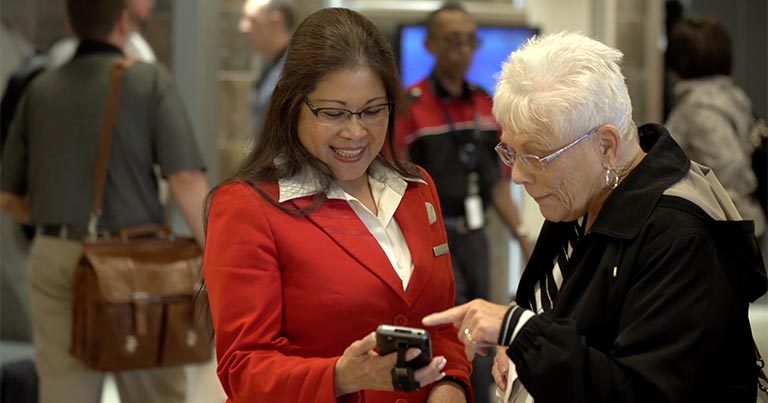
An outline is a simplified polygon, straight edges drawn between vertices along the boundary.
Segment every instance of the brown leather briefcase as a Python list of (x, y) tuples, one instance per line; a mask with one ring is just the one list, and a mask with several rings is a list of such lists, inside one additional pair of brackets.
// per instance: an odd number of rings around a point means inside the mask
[(73, 313), (72, 353), (95, 370), (114, 371), (180, 365), (207, 361), (211, 356), (212, 327), (204, 295), (197, 295), (201, 285), (201, 268), (202, 252), (193, 238), (176, 237), (165, 227), (150, 226), (142, 228), (121, 231), (121, 236), (84, 242), (84, 253), (76, 270)]

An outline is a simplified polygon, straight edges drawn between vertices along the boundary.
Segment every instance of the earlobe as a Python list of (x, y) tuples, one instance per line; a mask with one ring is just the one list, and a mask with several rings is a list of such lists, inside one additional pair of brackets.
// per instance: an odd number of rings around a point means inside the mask
[(425, 50), (426, 48), (428, 52), (434, 55), (435, 54), (432, 40), (428, 39), (430, 38), (425, 38), (424, 43)]
[(620, 167), (616, 167), (619, 160), (621, 141), (620, 132), (613, 126), (609, 125), (605, 125), (599, 129), (598, 133), (599, 139), (599, 147), (602, 160), (602, 165), (604, 169), (605, 186), (611, 190), (617, 187), (621, 179), (619, 172)]

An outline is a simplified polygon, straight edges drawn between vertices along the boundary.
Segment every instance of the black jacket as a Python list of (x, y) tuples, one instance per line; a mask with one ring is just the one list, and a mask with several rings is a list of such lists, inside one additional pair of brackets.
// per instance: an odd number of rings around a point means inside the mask
[[(590, 232), (583, 237), (574, 250), (553, 310), (533, 317), (520, 330), (507, 352), (516, 366), (521, 381), (537, 403), (562, 402), (750, 402), (755, 402), (756, 384), (754, 351), (747, 306), (767, 290), (766, 273), (750, 221), (714, 221), (698, 206), (684, 197), (663, 195), (664, 191), (688, 174), (692, 164), (662, 126), (646, 125), (639, 129), (641, 145), (648, 155), (608, 198)], [(518, 304), (525, 306), (536, 282), (552, 264), (566, 231), (572, 231), (573, 223), (545, 222), (533, 254), (521, 280), (517, 296)]]

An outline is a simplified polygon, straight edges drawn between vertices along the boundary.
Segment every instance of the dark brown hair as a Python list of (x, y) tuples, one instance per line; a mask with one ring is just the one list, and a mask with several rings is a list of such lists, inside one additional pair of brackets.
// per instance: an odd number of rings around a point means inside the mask
[[(305, 166), (311, 167), (320, 177), (326, 191), (330, 185), (332, 174), (328, 166), (308, 152), (300, 142), (297, 129), (299, 113), (304, 104), (303, 100), (326, 76), (343, 69), (370, 68), (382, 81), (388, 97), (396, 105), (402, 105), (401, 99), (402, 93), (393, 52), (389, 43), (378, 29), (366, 17), (352, 10), (340, 8), (326, 8), (313, 13), (300, 24), (294, 34), (288, 48), (283, 71), (274, 91), (264, 119), (265, 123), (259, 141), (230, 181), (240, 181), (248, 183), (274, 204), (285, 211), (290, 211), (279, 205), (256, 186), (261, 182), (288, 178), (298, 173)], [(394, 159), (394, 141), (395, 111), (389, 117), (386, 142), (377, 159), (404, 176), (418, 176), (418, 170), (412, 165)], [(311, 207), (297, 212), (306, 215), (319, 206), (325, 199), (325, 192), (320, 192)], [(280, 164), (276, 166), (273, 159), (280, 156)]]
[(125, 9), (125, 4), (124, 0), (66, 0), (67, 11), (71, 27), (77, 37), (81, 39), (100, 40), (106, 39), (112, 31), (120, 15)]
[(668, 44), (665, 56), (668, 67), (683, 79), (691, 79), (716, 75), (730, 75), (732, 66), (732, 46), (730, 37), (725, 27), (716, 19), (704, 17), (686, 18), (675, 25), (668, 39)]

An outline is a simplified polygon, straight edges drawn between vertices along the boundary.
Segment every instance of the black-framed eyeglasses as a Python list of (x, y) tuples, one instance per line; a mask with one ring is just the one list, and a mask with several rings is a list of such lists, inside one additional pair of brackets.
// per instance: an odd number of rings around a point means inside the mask
[(354, 112), (344, 108), (323, 107), (319, 108), (314, 107), (308, 98), (304, 97), (304, 102), (313, 114), (322, 122), (331, 125), (341, 125), (352, 118), (355, 114), (364, 125), (372, 126), (381, 125), (387, 121), (394, 106), (394, 103), (385, 103), (367, 107), (357, 112)]
[(462, 46), (468, 46), (470, 49), (475, 50), (479, 49), (482, 45), (482, 39), (475, 35), (464, 36), (458, 35), (449, 35), (447, 36), (439, 37), (438, 40), (449, 46), (453, 48), (458, 48)]
[(539, 170), (544, 170), (549, 164), (568, 150), (576, 145), (597, 131), (603, 125), (600, 125), (590, 130), (565, 146), (543, 157), (527, 154), (523, 154), (519, 155), (506, 144), (501, 141), (495, 148), (495, 150), (504, 164), (512, 168), (516, 162), (519, 162), (521, 167), (530, 168), (532, 167)]

